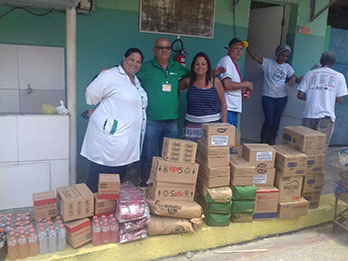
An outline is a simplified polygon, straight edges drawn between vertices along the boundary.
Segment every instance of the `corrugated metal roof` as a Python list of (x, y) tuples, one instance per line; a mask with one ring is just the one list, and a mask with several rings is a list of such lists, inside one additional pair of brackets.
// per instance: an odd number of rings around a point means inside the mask
[(51, 8), (59, 10), (64, 10), (68, 8), (71, 8), (76, 7), (80, 0), (0, 0), (0, 4), (7, 4), (13, 6), (31, 7), (44, 8)]

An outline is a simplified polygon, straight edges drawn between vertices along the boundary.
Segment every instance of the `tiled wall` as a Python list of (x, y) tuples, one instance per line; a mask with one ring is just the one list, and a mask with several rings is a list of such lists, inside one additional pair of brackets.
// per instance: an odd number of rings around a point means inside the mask
[(23, 207), (32, 205), (32, 193), (39, 192), (50, 190), (55, 190), (56, 187), (69, 185), (69, 116), (53, 115), (22, 115), (8, 116), (0, 116), (0, 184), (4, 185), (0, 188), (0, 210), (3, 209)]

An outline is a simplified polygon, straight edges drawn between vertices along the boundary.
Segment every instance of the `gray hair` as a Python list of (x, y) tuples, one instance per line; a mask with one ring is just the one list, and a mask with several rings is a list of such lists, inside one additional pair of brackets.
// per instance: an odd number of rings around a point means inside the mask
[(325, 51), (327, 52), (323, 52), (321, 56), (320, 63), (323, 66), (333, 67), (336, 63), (336, 54), (334, 52), (330, 51)]

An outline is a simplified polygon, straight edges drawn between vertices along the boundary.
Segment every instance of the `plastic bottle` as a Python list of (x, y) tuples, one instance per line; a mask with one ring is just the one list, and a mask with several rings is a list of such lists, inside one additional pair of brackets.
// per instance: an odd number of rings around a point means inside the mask
[(46, 228), (42, 226), (41, 228), (40, 226), (40, 230), (38, 234), (39, 244), (39, 252), (40, 254), (44, 254), (48, 253), (48, 237), (47, 233), (45, 229)]
[(95, 221), (92, 226), (92, 244), (96, 246), (100, 245), (102, 244), (102, 240), (101, 225), (98, 221)]
[(29, 231), (28, 238), (28, 247), (29, 251), (28, 251), (29, 256), (35, 256), (39, 254), (39, 249), (38, 238), (36, 233), (34, 229), (32, 227)]
[(20, 230), (19, 232), (18, 241), (18, 250), (19, 258), (23, 258), (28, 257), (28, 249), (27, 236), (26, 238), (24, 230)]
[(14, 260), (18, 258), (18, 251), (17, 238), (14, 232), (10, 232), (7, 241), (7, 248), (8, 256), (10, 260)]
[(102, 244), (106, 244), (110, 243), (110, 225), (107, 218), (104, 218), (102, 222)]
[(54, 227), (55, 226), (50, 226), (48, 233), (48, 248), (49, 252), (53, 253), (57, 251), (57, 232)]
[(67, 238), (66, 240), (67, 232), (65, 226), (62, 224), (59, 225), (58, 234), (58, 251), (64, 251), (66, 248), (66, 242)]
[(110, 224), (111, 238), (111, 242), (114, 243), (118, 243), (119, 241), (119, 226), (118, 222), (115, 217), (112, 217), (110, 221), (111, 221)]

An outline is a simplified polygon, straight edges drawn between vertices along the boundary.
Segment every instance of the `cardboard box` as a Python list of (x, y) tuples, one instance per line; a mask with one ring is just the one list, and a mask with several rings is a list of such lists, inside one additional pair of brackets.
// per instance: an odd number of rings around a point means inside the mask
[(203, 196), (203, 198), (205, 198), (210, 197), (213, 202), (216, 202), (225, 203), (230, 201), (232, 197), (232, 192), (231, 188), (227, 186), (225, 187), (209, 188), (202, 182), (198, 182), (197, 185), (197, 190), (199, 194)]
[(94, 195), (84, 183), (63, 187), (58, 187), (57, 190), (60, 208), (60, 212), (65, 222), (82, 218), (87, 217), (93, 216), (94, 206)]
[(179, 139), (164, 137), (162, 151), (162, 158), (168, 161), (180, 162), (185, 163), (195, 163), (197, 148), (197, 143), (193, 142), (189, 140)]
[(302, 192), (304, 193), (315, 192), (319, 192), (323, 190), (325, 183), (324, 174), (308, 174), (310, 175), (305, 175), (303, 184), (303, 188)]
[(95, 193), (94, 194), (94, 200), (95, 200), (94, 204), (95, 208), (94, 210), (94, 214), (98, 216), (103, 215), (115, 214), (116, 201), (114, 200), (102, 199), (98, 199), (97, 195), (99, 194)]
[(311, 155), (307, 155), (307, 161), (306, 174), (319, 173), (319, 174), (323, 172), (324, 171), (325, 159), (325, 154), (319, 154), (317, 155), (313, 154), (309, 154)]
[(303, 193), (302, 196), (305, 199), (309, 202), (309, 209), (314, 209), (319, 207), (320, 202), (321, 192), (312, 192), (308, 193)]
[(231, 185), (236, 186), (248, 186), (253, 184), (253, 176), (255, 173), (256, 168), (253, 166), (247, 161), (244, 158), (237, 155), (232, 155), (230, 156), (230, 160), (229, 162), (231, 171), (230, 172), (231, 176), (230, 181), (231, 181)]
[(229, 147), (209, 147), (202, 143), (202, 141), (198, 141), (197, 162), (201, 164), (205, 164), (208, 167), (218, 167), (229, 166), (229, 151), (230, 151)]
[(74, 248), (76, 248), (82, 245), (91, 241), (92, 239), (92, 230), (90, 221), (87, 217), (82, 219), (65, 223), (65, 226), (67, 230), (67, 241), (70, 246)]
[(300, 198), (299, 201), (295, 202), (285, 202), (279, 203), (279, 208), (278, 217), (281, 219), (289, 218), (293, 218), (307, 215), (309, 205), (308, 201), (303, 198)]
[(280, 190), (275, 187), (272, 186), (268, 187), (258, 187), (256, 192), (256, 196), (254, 214), (254, 219), (268, 219), (275, 218), (277, 217), (279, 198), (279, 191)]
[(292, 202), (297, 201), (301, 198), (300, 197), (302, 189), (303, 178), (302, 176), (298, 176), (282, 177), (276, 170), (275, 187), (277, 187), (278, 188), (280, 192), (279, 197), (279, 202)]
[(256, 167), (259, 168), (274, 168), (275, 158), (275, 150), (270, 145), (266, 144), (244, 144), (243, 147), (243, 156), (246, 160), (250, 162), (251, 165)]
[(48, 192), (35, 193), (34, 192), (33, 197), (34, 215), (35, 219), (41, 219), (49, 217), (54, 217), (58, 215), (57, 203), (57, 199), (55, 191), (46, 191)]
[(259, 186), (272, 186), (274, 185), (275, 175), (276, 169), (274, 168), (268, 169), (256, 168), (256, 170), (253, 176), (253, 184)]
[(157, 200), (165, 200), (186, 201), (193, 201), (194, 197), (196, 184), (173, 183), (169, 182), (157, 181), (150, 181), (153, 182), (149, 184), (148, 188), (147, 193), (150, 199)]
[(283, 128), (283, 139), (282, 143), (307, 154), (323, 154), (325, 150), (325, 141), (326, 135), (322, 133), (303, 126), (288, 126)]
[(119, 198), (120, 186), (120, 178), (118, 174), (99, 174), (98, 193), (98, 199), (105, 199), (116, 200)]
[(231, 147), (235, 145), (235, 135), (236, 131), (235, 126), (232, 125), (228, 123), (203, 123), (202, 126), (202, 141), (205, 145), (210, 146), (226, 146)]
[(203, 164), (201, 164), (199, 170), (199, 175), (201, 179), (207, 186), (211, 188), (215, 187), (228, 186), (230, 183), (230, 167), (208, 167)]
[(275, 167), (279, 172), (282, 176), (301, 176), (305, 175), (307, 166), (307, 155), (296, 150), (286, 145), (276, 145), (272, 147), (276, 150)]
[(183, 183), (187, 183), (194, 184), (196, 183), (199, 169), (199, 164), (195, 163), (180, 163), (167, 161), (160, 157), (153, 157), (152, 164), (151, 172), (149, 180), (154, 181), (172, 182)]

